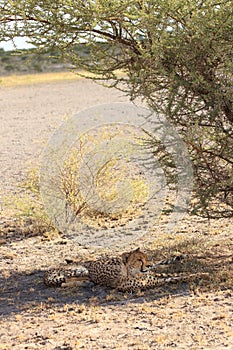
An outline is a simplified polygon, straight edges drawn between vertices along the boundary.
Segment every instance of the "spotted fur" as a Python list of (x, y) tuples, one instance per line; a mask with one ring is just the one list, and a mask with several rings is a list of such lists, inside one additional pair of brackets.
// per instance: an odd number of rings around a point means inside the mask
[(156, 273), (155, 267), (147, 258), (146, 254), (138, 249), (135, 250), (116, 257), (102, 257), (96, 260), (84, 262), (82, 265), (71, 268), (53, 269), (46, 272), (44, 276), (44, 283), (48, 286), (60, 286), (72, 277), (74, 277), (78, 280), (83, 280), (90, 281), (96, 284), (114, 288), (124, 292), (129, 292), (153, 288), (160, 284), (180, 281), (190, 278), (195, 275), (182, 275), (176, 276), (172, 275), (170, 276)]

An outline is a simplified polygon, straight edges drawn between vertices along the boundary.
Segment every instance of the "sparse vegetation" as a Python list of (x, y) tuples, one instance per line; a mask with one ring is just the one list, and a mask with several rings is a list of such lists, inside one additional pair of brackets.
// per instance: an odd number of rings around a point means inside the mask
[(6, 232), (8, 231), (16, 232), (23, 237), (33, 235), (42, 235), (49, 236), (57, 233), (57, 229), (48, 217), (46, 213), (41, 199), (39, 187), (39, 173), (38, 168), (34, 167), (27, 171), (25, 175), (24, 181), (23, 181), (17, 185), (22, 191), (20, 196), (17, 194), (5, 195), (2, 200), (4, 206), (11, 214), (15, 219), (10, 223), (11, 229), (9, 230), (9, 226), (6, 227)]
[[(57, 50), (48, 50), (38, 55), (36, 49), (25, 49), (17, 51), (4, 51), (4, 49), (0, 48), (0, 76), (8, 76), (14, 74), (18, 76), (28, 74), (45, 73), (54, 72), (52, 73), (67, 72), (68, 68), (72, 68), (72, 65), (66, 64), (60, 59)], [(88, 49), (85, 45), (78, 45), (76, 50), (81, 56), (85, 57), (89, 54)]]
[[(145, 178), (140, 174), (136, 172), (135, 165), (130, 164), (127, 159), (119, 161), (116, 155), (109, 158), (99, 160), (100, 164), (97, 164), (98, 174), (91, 173), (92, 159), (88, 160), (87, 156), (93, 149), (93, 142), (97, 149), (104, 141), (118, 139), (120, 138), (124, 139), (125, 135), (120, 129), (113, 130), (107, 126), (103, 129), (97, 130), (83, 135), (80, 139), (78, 145), (70, 149), (59, 173), (54, 177), (49, 177), (46, 187), (46, 195), (51, 197), (64, 198), (66, 208), (71, 208), (66, 212), (67, 216), (64, 220), (73, 222), (78, 218), (88, 225), (94, 227), (116, 227), (124, 224), (136, 217), (140, 215), (140, 206), (146, 202), (149, 194), (148, 185)], [(24, 180), (18, 185), (24, 193), (19, 197), (16, 195), (9, 196), (5, 199), (5, 203), (21, 221), (30, 219), (40, 232), (55, 230), (55, 216), (51, 222), (46, 214), (41, 197), (39, 178), (39, 169), (35, 167), (27, 171)], [(116, 201), (119, 199), (124, 204), (130, 195), (132, 190), (132, 197), (128, 206), (122, 211), (122, 204), (118, 212), (114, 205), (119, 205)], [(126, 181), (127, 178), (127, 188), (130, 188), (130, 194), (124, 187), (124, 192), (119, 194), (118, 183)], [(87, 170), (80, 176), (80, 167), (84, 167), (85, 164)], [(104, 202), (110, 207), (108, 209), (103, 205), (98, 204), (99, 201)], [(133, 130), (129, 127), (127, 132), (133, 134)], [(130, 148), (127, 153), (129, 157), (132, 151)]]

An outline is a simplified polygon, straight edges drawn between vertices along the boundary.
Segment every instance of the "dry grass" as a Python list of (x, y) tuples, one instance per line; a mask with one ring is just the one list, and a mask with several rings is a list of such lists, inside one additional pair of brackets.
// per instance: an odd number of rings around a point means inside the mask
[(8, 87), (26, 85), (45, 83), (51, 82), (62, 81), (67, 81), (81, 79), (81, 77), (71, 72), (57, 72), (55, 73), (43, 73), (24, 75), (14, 75), (3, 77), (0, 78), (0, 86), (3, 87)]
[[(76, 72), (67, 71), (65, 72), (58, 72), (40, 73), (21, 75), (16, 75), (4, 76), (0, 77), (0, 87), (10, 87), (26, 85), (30, 85), (46, 83), (64, 81), (69, 81), (83, 79), (86, 77), (92, 78), (94, 75), (90, 73), (84, 71), (80, 71)], [(124, 75), (121, 71), (117, 71), (117, 74), (122, 76)]]

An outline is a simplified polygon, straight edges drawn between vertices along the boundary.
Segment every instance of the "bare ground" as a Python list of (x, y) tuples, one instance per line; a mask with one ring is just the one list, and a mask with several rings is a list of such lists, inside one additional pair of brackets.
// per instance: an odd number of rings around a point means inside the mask
[[(168, 286), (162, 286), (142, 293), (124, 294), (101, 287), (90, 285), (77, 288), (48, 288), (42, 284), (43, 271), (50, 266), (57, 266), (64, 262), (67, 257), (81, 260), (100, 253), (91, 248), (75, 245), (73, 241), (59, 235), (48, 237), (35, 229), (30, 221), (20, 226), (14, 218), (9, 216), (2, 197), (0, 223), (0, 248), (1, 252), (0, 267), (0, 312), (1, 316), (0, 339), (0, 349), (130, 349), (233, 349), (233, 305), (232, 274), (233, 224), (231, 219), (209, 220), (187, 216), (182, 222), (176, 237), (163, 234), (163, 226), (156, 230), (149, 243), (146, 237), (135, 243), (147, 250), (149, 255), (155, 260), (171, 256), (174, 252), (188, 255), (183, 262), (169, 269), (187, 272), (209, 272), (209, 278)], [(0, 151), (1, 168), (0, 185), (2, 194), (20, 191), (15, 186), (23, 177), (25, 169), (31, 162), (35, 164), (47, 140), (65, 116), (91, 106), (112, 101), (127, 101), (119, 92), (106, 89), (84, 80), (79, 81), (6, 88), (1, 88), (0, 101), (1, 136)]]

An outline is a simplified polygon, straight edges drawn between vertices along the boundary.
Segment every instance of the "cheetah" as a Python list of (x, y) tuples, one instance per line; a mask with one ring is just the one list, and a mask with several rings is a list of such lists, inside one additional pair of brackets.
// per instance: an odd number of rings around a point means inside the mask
[(60, 286), (71, 278), (74, 278), (80, 281), (89, 281), (96, 284), (116, 289), (122, 292), (134, 292), (138, 290), (143, 290), (153, 288), (160, 284), (165, 283), (180, 281), (197, 275), (192, 274), (187, 276), (182, 275), (174, 276), (175, 275), (170, 276), (156, 273), (154, 268), (156, 264), (152, 264), (148, 259), (145, 253), (138, 248), (136, 250), (122, 254), (116, 257), (100, 257), (99, 259), (82, 263), (82, 265), (78, 265), (74, 268), (66, 269), (68, 268), (52, 269), (47, 271), (44, 276), (44, 283), (48, 286)]
[(82, 281), (88, 280), (96, 284), (114, 288), (121, 286), (124, 281), (137, 276), (137, 274), (146, 272), (151, 265), (145, 253), (138, 249), (130, 252), (126, 252), (116, 257), (103, 256), (96, 260), (87, 261), (72, 269), (53, 269), (46, 272), (44, 276), (44, 283), (48, 286), (59, 286), (63, 283), (65, 283), (68, 278), (75, 277)]

